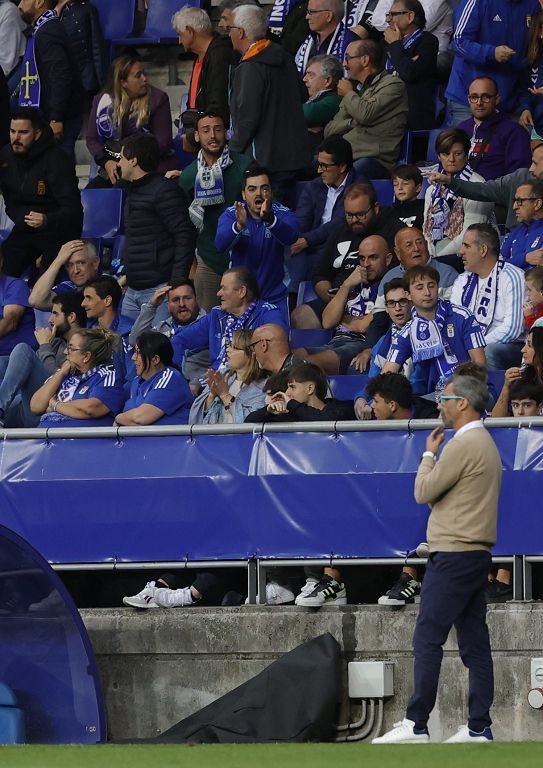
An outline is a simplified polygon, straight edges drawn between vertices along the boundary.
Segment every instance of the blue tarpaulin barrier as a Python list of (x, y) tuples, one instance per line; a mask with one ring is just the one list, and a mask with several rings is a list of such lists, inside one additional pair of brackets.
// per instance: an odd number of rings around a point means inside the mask
[[(415, 504), (412, 486), (428, 432), (384, 432), (260, 433), (122, 438), (3, 440), (0, 451), (0, 522), (22, 535), (52, 563), (95, 563), (243, 559), (247, 558), (400, 557), (424, 539), (429, 508)], [(540, 510), (543, 428), (491, 429), (501, 454), (504, 468), (496, 555), (543, 554), (543, 540)]]

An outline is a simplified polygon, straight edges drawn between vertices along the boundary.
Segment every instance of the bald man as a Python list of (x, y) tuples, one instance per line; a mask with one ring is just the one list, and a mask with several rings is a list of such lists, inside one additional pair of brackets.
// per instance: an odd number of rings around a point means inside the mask
[(264, 370), (272, 374), (286, 371), (293, 366), (306, 361), (302, 357), (298, 357), (291, 352), (288, 336), (284, 328), (275, 324), (265, 324), (254, 330), (251, 344), (260, 367)]
[(374, 235), (364, 238), (358, 248), (359, 260), (323, 311), (323, 328), (335, 328), (334, 336), (326, 346), (304, 350), (296, 350), (297, 354), (302, 354), (310, 361), (320, 366), (327, 375), (345, 374), (351, 363), (358, 354), (368, 347), (366, 333), (373, 319), (373, 310), (380, 283), (388, 268), (392, 259), (392, 254), (385, 238), (379, 235)]

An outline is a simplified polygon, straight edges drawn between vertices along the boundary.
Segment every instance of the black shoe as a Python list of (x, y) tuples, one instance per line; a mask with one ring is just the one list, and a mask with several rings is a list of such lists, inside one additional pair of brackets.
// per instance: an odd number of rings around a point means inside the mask
[(489, 582), (486, 588), (486, 597), (487, 603), (492, 603), (505, 602), (513, 599), (513, 592), (512, 585), (502, 582), (496, 579), (492, 580), (494, 581)]
[(420, 602), (421, 583), (417, 581), (408, 573), (402, 573), (399, 579), (385, 595), (381, 596), (378, 600), (378, 605), (401, 606)]

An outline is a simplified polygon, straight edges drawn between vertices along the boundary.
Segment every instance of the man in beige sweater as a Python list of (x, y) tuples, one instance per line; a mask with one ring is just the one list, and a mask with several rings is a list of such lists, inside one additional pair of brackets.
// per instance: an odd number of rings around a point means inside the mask
[(445, 439), (443, 428), (434, 429), (429, 435), (415, 481), (415, 498), (418, 503), (432, 506), (426, 534), (430, 553), (421, 595), (421, 605), (413, 640), (415, 662), (414, 692), (408, 704), (406, 718), (372, 743), (427, 743), (429, 739), (427, 723), (436, 700), (443, 646), (453, 625), (456, 629), (460, 658), (469, 671), (469, 720), (446, 743), (484, 743), (492, 740), (490, 709), (493, 697), (493, 668), (486, 616), (485, 588), (491, 563), (490, 549), (496, 541), (498, 497), (501, 483), (502, 465), (498, 450), (480, 419), (489, 397), (485, 385), (470, 376), (451, 378), (439, 399), (440, 412), (444, 427), (453, 427), (455, 434), (445, 447), (439, 460), (436, 455)]

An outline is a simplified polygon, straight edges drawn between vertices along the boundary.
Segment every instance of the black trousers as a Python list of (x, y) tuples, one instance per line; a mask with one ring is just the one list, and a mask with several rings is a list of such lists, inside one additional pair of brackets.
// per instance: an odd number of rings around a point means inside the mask
[(19, 277), (41, 257), (40, 273), (44, 271), (49, 266), (56, 256), (62, 244), (74, 238), (69, 232), (64, 236), (50, 233), (35, 231), (24, 232), (14, 228), (2, 246), (3, 264), (3, 272), (8, 276)]
[(414, 675), (414, 691), (407, 708), (406, 717), (415, 722), (415, 728), (422, 729), (426, 727), (429, 716), (435, 704), (444, 644), (453, 625), (456, 629), (459, 651), (463, 664), (469, 671), (469, 714), (468, 725), (472, 730), (481, 731), (491, 724), (489, 711), (492, 703), (494, 686), (492, 657), (486, 620), (486, 606), (485, 589), (491, 564), (491, 554), (482, 550), (459, 552), (437, 552), (430, 555), (422, 588), (420, 610), (413, 638), (413, 649), (415, 662)]

